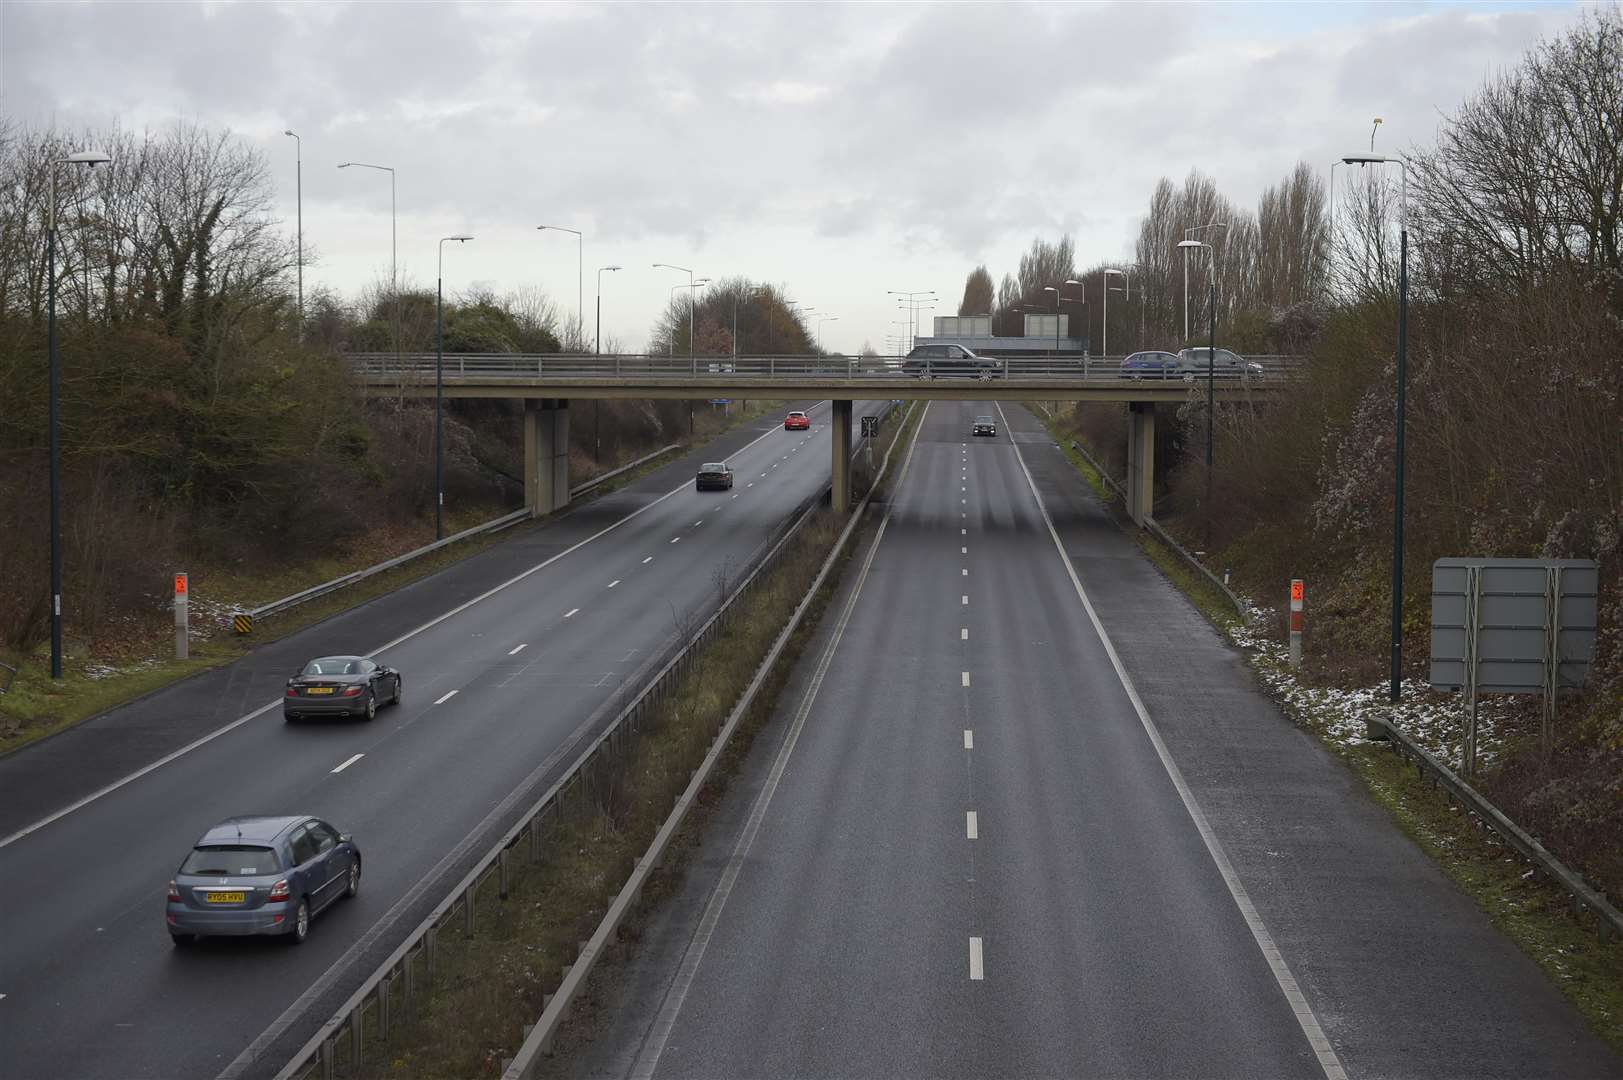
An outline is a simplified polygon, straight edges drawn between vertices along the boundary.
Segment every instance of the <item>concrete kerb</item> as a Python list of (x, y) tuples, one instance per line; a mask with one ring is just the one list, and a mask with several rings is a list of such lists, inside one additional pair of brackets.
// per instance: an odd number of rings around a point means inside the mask
[(623, 921), (638, 902), (649, 875), (661, 865), (668, 846), (755, 699), (855, 531), (889, 465), (895, 446), (893, 441), (861, 503), (854, 510), (816, 576), (733, 707), (702, 762), (643, 857), (637, 863), (629, 877), (535, 1025), (526, 1032), (522, 1046), (503, 1072), (503, 1080), (532, 1080), (541, 1059), (549, 1053), (559, 1029), (600, 955), (609, 946)]
[[(404, 940), (277, 1073), (276, 1080), (308, 1077), (315, 1068), (328, 1080), (334, 1076), (339, 1035), (348, 1030), (353, 1046), (360, 1038), (355, 1028), (364, 1026), (364, 1013), (369, 1003), (376, 1002), (380, 1018), (386, 1016), (389, 980), (421, 950), (431, 981), (436, 970), (437, 935), (461, 903), (465, 935), (473, 934), (478, 888), (496, 872), (498, 862), (531, 830), (538, 828), (546, 813), (557, 811), (559, 802), (572, 785), (580, 788), (584, 799), (583, 774), (623, 724), (641, 725), (644, 707), (667, 696), (672, 677), (682, 670), (690, 653), (749, 589), (818, 506), (829, 487), (825, 485), (801, 503), (788, 525), (767, 538), (750, 557), (752, 568), (710, 616), (683, 641), (677, 636), (675, 647), (660, 650), (668, 657), (655, 675), (649, 679), (535, 803), (517, 819)], [(891, 460), (888, 450), (879, 477)], [(860, 517), (860, 507), (846, 529)], [(895, 410), (892, 402), (883, 415)]]
[(1606, 898), (1550, 853), (1533, 837), (1518, 826), (1493, 804), (1385, 717), (1369, 717), (1368, 722), (1379, 727), (1394, 751), (1415, 762), (1418, 770), (1428, 772), (1471, 812), (1548, 878), (1570, 894), (1576, 910), (1588, 909), (1596, 916), (1598, 935), (1604, 939), (1611, 933), (1623, 934), (1623, 915)]

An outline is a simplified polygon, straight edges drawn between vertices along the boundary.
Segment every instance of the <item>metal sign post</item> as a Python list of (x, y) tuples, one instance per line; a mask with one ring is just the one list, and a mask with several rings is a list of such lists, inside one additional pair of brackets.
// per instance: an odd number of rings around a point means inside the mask
[(177, 572), (174, 576), (175, 649), (176, 659), (183, 660), (188, 659), (188, 575), (184, 572)]
[(1289, 655), (1290, 663), (1293, 668), (1300, 668), (1302, 659), (1302, 637), (1303, 633), (1305, 588), (1303, 579), (1292, 579), (1290, 583), (1289, 644)]

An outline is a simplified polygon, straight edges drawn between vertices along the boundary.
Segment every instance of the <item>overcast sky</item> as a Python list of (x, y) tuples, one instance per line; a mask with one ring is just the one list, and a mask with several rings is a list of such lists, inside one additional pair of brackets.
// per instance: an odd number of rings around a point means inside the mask
[(705, 276), (741, 275), (786, 286), (791, 296), (840, 320), (823, 324), (823, 345), (845, 351), (883, 343), (903, 317), (885, 290), (937, 290), (942, 314), (954, 314), (966, 273), (983, 261), (999, 280), (1035, 236), (1074, 235), (1082, 264), (1128, 256), (1153, 183), (1199, 168), (1245, 205), (1302, 159), (1321, 167), (1342, 151), (1368, 145), (1371, 116), (1384, 116), (1377, 150), (1429, 141), (1441, 113), (1581, 12), (1571, 4), (598, 4), (38, 3), (0, 2), (0, 107), (23, 123), (157, 128), (179, 117), (232, 129), (268, 154), (289, 231), (294, 227), (294, 129), (302, 136), (306, 281), (351, 293), (389, 269), (389, 188), (386, 174), (335, 167), (348, 159), (396, 166), (402, 278), (433, 286), (437, 238), (466, 230), (476, 241), (446, 248), (446, 288), (542, 286), (568, 315), (576, 306), (575, 237), (533, 229), (543, 222), (584, 231), (585, 315), (591, 324), (597, 266), (624, 265), (604, 278), (603, 333), (636, 350), (680, 276), (650, 265), (675, 262)]

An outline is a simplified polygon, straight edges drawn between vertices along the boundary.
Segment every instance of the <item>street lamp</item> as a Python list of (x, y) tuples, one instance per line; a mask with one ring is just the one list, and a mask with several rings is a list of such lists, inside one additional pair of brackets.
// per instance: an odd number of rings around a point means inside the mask
[(293, 130), (285, 130), (283, 135), (295, 138), (296, 148), (296, 188), (297, 240), (297, 273), (299, 338), (301, 342), (304, 326), (304, 313), (302, 295), (302, 270), (303, 266), (302, 245), (302, 140)]
[(337, 168), (359, 167), (388, 172), (390, 176), (391, 194), (391, 290), (394, 294), (395, 318), (395, 349), (397, 368), (400, 362), (401, 328), (401, 316), (400, 293), (397, 276), (396, 209), (396, 195), (395, 168), (360, 162), (346, 162), (340, 164)]
[(583, 248), (583, 237), (580, 231), (565, 227), (545, 225), (538, 225), (537, 231), (551, 230), (572, 233), (577, 237), (577, 335), (581, 334), (583, 330), (583, 311), (582, 290), (583, 270), (582, 266)]
[(693, 271), (687, 268), (680, 267), (673, 264), (655, 263), (652, 268), (666, 268), (689, 274), (690, 304), (690, 356), (694, 355), (694, 284)]
[(1188, 251), (1192, 249), (1205, 248), (1213, 265), (1209, 283), (1210, 291), (1210, 343), (1207, 368), (1207, 396), (1205, 452), (1206, 482), (1205, 512), (1207, 524), (1207, 546), (1210, 547), (1211, 495), (1213, 456), (1214, 370), (1216, 346), (1215, 253), (1210, 244), (1192, 239), (1186, 239), (1179, 242), (1178, 247), (1183, 250), (1186, 268)]
[[(1048, 292), (1054, 292), (1056, 297), (1055, 348), (1056, 360), (1059, 352), (1060, 332), (1060, 303), (1063, 298), (1061, 292), (1062, 287), (1046, 286), (1042, 290)], [(1075, 279), (1068, 279), (1062, 284), (1067, 285), (1083, 285), (1083, 283)], [(1086, 377), (1086, 360), (1084, 356), (1084, 377)]]
[(601, 355), (601, 291), (602, 273), (606, 271), (618, 271), (624, 268), (618, 265), (612, 265), (598, 268), (597, 275), (596, 320), (596, 326), (594, 354)]
[[(1213, 222), (1205, 225), (1190, 227), (1185, 229), (1185, 242), (1180, 242), (1179, 247), (1185, 249), (1183, 260), (1184, 294), (1184, 332), (1183, 339), (1186, 344), (1189, 339), (1188, 298), (1188, 254), (1187, 249), (1192, 246), (1186, 242), (1190, 240), (1193, 233), (1206, 229), (1219, 228), (1228, 228), (1228, 222)], [(1215, 261), (1212, 272), (1215, 278)], [(1212, 294), (1215, 298), (1215, 289)]]
[[(920, 297), (936, 298), (935, 290), (918, 290), (912, 291), (886, 290), (887, 295), (893, 295), (905, 298), (905, 303), (912, 306)], [(911, 307), (910, 342), (917, 338), (917, 307)]]
[(443, 284), (443, 244), (449, 241), (466, 242), (473, 239), (472, 235), (458, 234), (440, 239), (438, 246), (438, 272), (436, 298), (436, 383), (435, 416), (435, 470), (436, 480), (435, 541), (442, 539), (443, 483), (443, 445), (442, 422), (443, 398), (443, 333), (442, 310)]
[(817, 320), (817, 350), (820, 355), (822, 353), (821, 344), (821, 327), (824, 322), (831, 321), (839, 321), (838, 316), (820, 316)]
[(1107, 268), (1102, 271), (1102, 332), (1101, 355), (1108, 357), (1108, 292), (1111, 291), (1108, 278), (1112, 275), (1123, 276), (1126, 280), (1126, 289), (1116, 291), (1124, 291), (1125, 298), (1130, 300), (1130, 278), (1127, 272), (1112, 268)]
[(1401, 170), (1399, 299), (1397, 332), (1396, 381), (1395, 492), (1391, 578), (1391, 649), (1389, 699), (1394, 705), (1399, 701), (1401, 692), (1401, 646), (1402, 642), (1403, 554), (1405, 451), (1407, 277), (1407, 162), (1401, 155), (1381, 156), (1370, 153), (1343, 156), (1342, 161), (1349, 166), (1396, 164)]
[(47, 279), (48, 288), (49, 450), (50, 522), (51, 660), (51, 678), (61, 680), (63, 667), (61, 584), (62, 564), (60, 448), (59, 425), (60, 378), (57, 349), (55, 252), (56, 248), (56, 167), (62, 164), (81, 165), (93, 170), (96, 165), (111, 162), (110, 155), (97, 151), (83, 151), (50, 162), (50, 191), (48, 209), (48, 256)]
[(738, 344), (738, 317), (739, 303), (741, 296), (746, 299), (768, 293), (770, 289), (766, 286), (758, 286), (747, 291), (735, 290), (733, 300), (733, 325), (732, 344), (733, 358), (737, 359), (740, 351)]

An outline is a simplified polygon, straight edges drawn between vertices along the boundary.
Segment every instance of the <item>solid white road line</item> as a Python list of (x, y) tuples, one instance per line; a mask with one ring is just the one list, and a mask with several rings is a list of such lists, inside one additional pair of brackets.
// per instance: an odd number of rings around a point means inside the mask
[(459, 690), (453, 689), (432, 703), (438, 705), (443, 704), (459, 693)]
[(650, 555), (646, 557), (642, 560), (642, 564), (645, 565), (653, 560), (654, 557)]
[(966, 671), (961, 672), (962, 680), (961, 686), (965, 687), (970, 687), (970, 673)]
[[(1077, 574), (1022, 456), (1018, 442), (1013, 443), (1017, 458), (1059, 556), (1094, 629), (1139, 720), (1244, 919), (1317, 1058), (1327, 1080), (1346, 1080), (1346, 1072), (1282, 955), (1256, 909), (1204, 813), (1165, 744), (1159, 729), (1149, 714)], [(1004, 415), (999, 403), (1000, 419)]]
[[(106, 796), (196, 749), (275, 709), (281, 703), (278, 698), (144, 766), (0, 840), (0, 848), (6, 847)], [(531, 576), (652, 509), (667, 499), (691, 489), (685, 481), (681, 486), (662, 495), (549, 558), (380, 646), (366, 651), (361, 655), (376, 656), (418, 635)], [(740, 454), (770, 436), (772, 432), (768, 431), (735, 453)]]
[(528, 647), (528, 643), (521, 643), (513, 649), (509, 651), (508, 655), (511, 656), (515, 655)]
[(572, 608), (562, 617), (567, 619), (572, 617), (579, 612), (580, 608)]
[(331, 773), (336, 774), (341, 772), (365, 756), (365, 753), (357, 753), (330, 771)]
[[(658, 1013), (628, 1074), (635, 1080), (648, 1080), (653, 1076), (718, 923), (775, 794), (846, 629), (886, 531), (892, 510), (888, 504), (851, 592), (792, 718), (764, 783), (753, 804), (725, 868), (712, 893), (665, 994)], [(927, 402), (898, 473), (897, 491), (907, 473), (929, 406)]]
[(982, 941), (981, 937), (969, 937), (969, 976), (972, 981), (980, 981), (984, 979), (983, 953)]
[(966, 811), (966, 827), (967, 839), (973, 840), (978, 839), (978, 817), (976, 811)]
[(615, 587), (620, 583), (621, 579), (616, 579), (610, 582), (606, 587), (611, 589)]
[(964, 729), (963, 735), (964, 747), (967, 750), (973, 750), (973, 734), (972, 729)]

